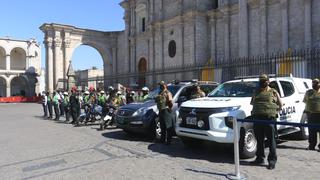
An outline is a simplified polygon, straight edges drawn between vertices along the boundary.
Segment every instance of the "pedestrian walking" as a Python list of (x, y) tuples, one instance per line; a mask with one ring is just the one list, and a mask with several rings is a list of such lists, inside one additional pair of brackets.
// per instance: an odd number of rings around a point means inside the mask
[[(251, 101), (251, 105), (253, 105), (253, 107), (251, 115), (253, 119), (258, 120), (262, 120), (275, 121), (282, 106), (282, 102), (281, 101), (280, 96), (277, 91), (269, 86), (269, 77), (265, 74), (259, 75), (259, 86), (258, 88), (252, 97)], [(257, 141), (257, 148), (256, 157), (255, 161), (251, 162), (252, 164), (263, 165), (264, 163), (265, 154), (264, 150), (265, 146), (265, 138), (267, 138), (269, 148), (268, 163), (267, 169), (274, 169), (277, 161), (275, 132), (276, 130), (274, 124), (254, 124), (253, 128)]]
[(44, 113), (43, 117), (46, 118), (48, 117), (48, 113), (47, 110), (48, 112), (47, 104), (47, 100), (48, 102), (47, 96), (45, 92), (46, 91), (43, 91), (41, 96), (42, 102), (43, 111)]
[(48, 91), (46, 95), (47, 95), (47, 106), (49, 113), (49, 117), (47, 118), (52, 119), (53, 117), (53, 108), (52, 110), (53, 106), (53, 99), (52, 94)]
[[(313, 79), (312, 82), (312, 89), (308, 90), (305, 95), (303, 102), (305, 102), (306, 106), (305, 110), (307, 114), (308, 120), (308, 124), (315, 125), (320, 125), (320, 83), (319, 79)], [(315, 150), (315, 148), (317, 144), (317, 135), (319, 134), (320, 130), (319, 128), (310, 127), (308, 128), (309, 132), (309, 136), (308, 140), (309, 144), (307, 148), (307, 150)], [(318, 148), (319, 153), (320, 151), (320, 143), (319, 141)]]

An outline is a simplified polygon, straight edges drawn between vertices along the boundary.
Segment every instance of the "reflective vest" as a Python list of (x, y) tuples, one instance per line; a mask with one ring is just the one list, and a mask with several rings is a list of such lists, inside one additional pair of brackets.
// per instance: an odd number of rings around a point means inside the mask
[(276, 117), (278, 112), (277, 109), (279, 108), (277, 104), (274, 101), (276, 90), (272, 88), (268, 91), (258, 91), (254, 94), (254, 98), (253, 105), (252, 115), (260, 115), (274, 118)]
[(308, 91), (307, 92), (306, 110), (307, 111), (311, 113), (320, 113), (320, 93), (318, 93), (314, 90), (313, 89)]
[(53, 103), (56, 105), (60, 104), (59, 103), (59, 95), (57, 93), (53, 98)]
[(64, 101), (63, 99), (63, 103), (65, 107), (69, 105), (69, 97), (65, 96)]

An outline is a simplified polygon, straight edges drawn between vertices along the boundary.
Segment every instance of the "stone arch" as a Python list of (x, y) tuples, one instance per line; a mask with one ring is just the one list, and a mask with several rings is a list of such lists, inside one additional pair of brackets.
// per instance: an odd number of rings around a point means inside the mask
[(6, 68), (6, 52), (4, 48), (0, 46), (0, 70), (5, 70)]
[(6, 97), (6, 89), (7, 85), (6, 80), (5, 78), (0, 76), (0, 97)]
[(145, 77), (147, 70), (147, 62), (146, 58), (142, 57), (143, 58), (140, 58), (138, 65), (139, 80), (138, 81), (139, 86), (141, 87), (146, 85), (146, 77)]
[(28, 81), (25, 77), (21, 76), (16, 76), (12, 78), (10, 83), (11, 95), (12, 96), (28, 96), (30, 94), (29, 90), (29, 86)]
[[(82, 45), (86, 45), (94, 48), (100, 53), (103, 60), (104, 70), (104, 75), (106, 76), (114, 74), (115, 68), (114, 63), (116, 58), (117, 50), (117, 41), (119, 33), (123, 33), (121, 31), (117, 32), (105, 32), (93, 30), (77, 28), (73, 26), (51, 23), (53, 24), (43, 24), (40, 28), (45, 34), (45, 40), (44, 40), (46, 51), (46, 89), (51, 91), (58, 88), (67, 88), (67, 71), (74, 51), (78, 46)], [(107, 83), (105, 78), (104, 84), (111, 84), (111, 81)]]
[(26, 51), (22, 48), (18, 47), (16, 47), (12, 49), (10, 53), (10, 69), (13, 70), (25, 70), (26, 68)]

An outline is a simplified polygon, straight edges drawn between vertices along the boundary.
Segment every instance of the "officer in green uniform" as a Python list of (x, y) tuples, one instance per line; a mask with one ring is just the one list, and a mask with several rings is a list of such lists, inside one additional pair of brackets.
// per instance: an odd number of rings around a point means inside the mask
[(66, 122), (69, 122), (70, 110), (69, 99), (68, 92), (64, 92), (63, 95), (64, 95), (63, 104), (64, 109), (66, 118)]
[(98, 97), (98, 105), (99, 105), (103, 107), (104, 107), (107, 101), (107, 96), (106, 96), (104, 91), (100, 91), (100, 95)]
[(53, 95), (53, 101), (55, 116), (55, 120), (58, 121), (60, 117), (59, 107), (60, 95), (56, 92), (54, 92)]
[(53, 114), (52, 103), (53, 105), (52, 100), (52, 95), (49, 91), (46, 93), (47, 97), (47, 105), (49, 113), (49, 117), (47, 118), (52, 119), (53, 118)]
[[(308, 90), (305, 95), (303, 102), (307, 103), (306, 104), (306, 108), (305, 110), (308, 116), (308, 124), (320, 124), (320, 83), (319, 79), (313, 79), (312, 82), (312, 89)], [(308, 142), (309, 140), (309, 145), (307, 148), (307, 150), (315, 150), (315, 148), (317, 144), (317, 135), (320, 130), (319, 128), (315, 128), (309, 127), (309, 137)], [(320, 142), (318, 145), (319, 150), (318, 150), (320, 153)]]
[(139, 101), (143, 102), (144, 101), (148, 98), (149, 94), (149, 88), (148, 87), (144, 87), (140, 90), (142, 91), (142, 95), (139, 97)]
[(161, 130), (161, 142), (165, 142), (167, 145), (171, 144), (171, 142), (173, 131), (173, 118), (171, 113), (172, 113), (173, 102), (172, 101), (172, 95), (168, 89), (164, 81), (162, 81), (159, 83), (160, 89), (160, 91), (158, 95), (155, 100), (157, 104), (157, 107), (159, 111), (159, 118)]
[(205, 97), (205, 93), (203, 92), (198, 84), (194, 84), (194, 88), (191, 96), (191, 99), (202, 98), (200, 97)]
[[(253, 107), (251, 114), (254, 120), (266, 120), (275, 121), (282, 106), (282, 103), (279, 95), (277, 91), (269, 86), (269, 79), (267, 75), (263, 74), (259, 78), (259, 87), (254, 94), (251, 100), (251, 104)], [(269, 142), (269, 147), (270, 151), (268, 157), (268, 164), (267, 168), (271, 170), (275, 168), (275, 165), (277, 161), (275, 132), (276, 130), (274, 124), (254, 124), (253, 128), (257, 141), (257, 146), (256, 159), (251, 163), (260, 165), (264, 164), (265, 152), (264, 153), (265, 144), (264, 146), (265, 137), (267, 138), (267, 142)]]

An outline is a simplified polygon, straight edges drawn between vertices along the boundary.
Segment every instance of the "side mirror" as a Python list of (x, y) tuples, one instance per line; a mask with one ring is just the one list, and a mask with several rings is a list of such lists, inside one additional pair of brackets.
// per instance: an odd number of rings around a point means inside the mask
[(187, 101), (187, 97), (185, 96), (180, 96), (178, 99), (178, 107), (180, 107), (180, 106), (183, 102)]

